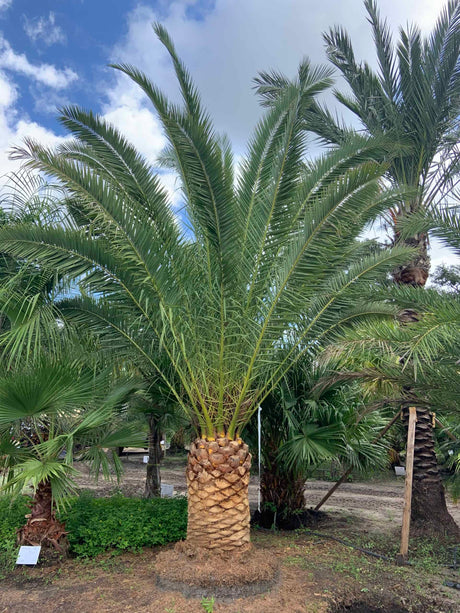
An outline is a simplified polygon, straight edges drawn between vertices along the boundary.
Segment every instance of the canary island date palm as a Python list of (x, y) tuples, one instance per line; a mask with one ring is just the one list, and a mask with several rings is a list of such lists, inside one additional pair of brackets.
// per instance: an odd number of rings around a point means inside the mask
[(11, 368), (0, 378), (0, 466), (3, 476), (1, 489), (18, 494), (28, 485), (32, 485), (34, 492), (27, 521), (19, 533), (19, 544), (24, 545), (43, 545), (65, 553), (67, 544), (65, 525), (55, 517), (56, 505), (65, 504), (68, 496), (76, 491), (75, 477), (78, 473), (73, 467), (74, 454), (87, 461), (96, 476), (101, 470), (106, 478), (121, 474), (121, 464), (115, 453), (106, 454), (105, 448), (113, 449), (120, 445), (140, 444), (145, 438), (129, 426), (116, 427), (119, 408), (137, 385), (133, 380), (114, 384), (111, 370), (103, 369), (98, 373), (68, 354), (56, 356), (45, 355), (37, 356), (25, 364)]
[(60, 120), (75, 138), (52, 150), (29, 140), (17, 154), (30, 166), (60, 181), (68, 193), (67, 203), (81, 220), (77, 227), (57, 225), (51, 229), (7, 228), (0, 231), (0, 248), (17, 257), (44, 263), (69, 277), (78, 278), (85, 297), (65, 305), (65, 316), (98, 332), (101, 340), (136, 360), (139, 367), (156, 374), (195, 424), (199, 436), (191, 446), (186, 470), (189, 502), (187, 542), (191, 548), (214, 549), (217, 553), (246, 550), (250, 544), (248, 490), (251, 456), (240, 434), (253, 413), (298, 359), (315, 341), (336, 333), (342, 324), (391, 310), (391, 306), (362, 304), (362, 288), (408, 257), (406, 249), (372, 255), (354, 241), (368, 221), (387, 208), (399, 194), (382, 193), (381, 176), (385, 169), (373, 160), (376, 155), (372, 144), (345, 147), (306, 165), (302, 114), (314, 95), (328, 84), (328, 73), (303, 64), (299, 80), (258, 123), (236, 176), (229, 141), (217, 134), (195, 88), (166, 31), (158, 24), (154, 29), (171, 56), (184, 103), (174, 105), (147, 76), (129, 65), (116, 66), (142, 88), (158, 115), (169, 143), (164, 157), (177, 169), (183, 190), (185, 218), (177, 220), (167, 194), (148, 164), (117, 130), (95, 114), (73, 107), (62, 110)]
[[(337, 100), (356, 116), (368, 134), (378, 137), (386, 137), (400, 145), (400, 155), (392, 155), (386, 176), (392, 185), (411, 186), (407, 197), (388, 210), (384, 218), (391, 233), (393, 245), (409, 245), (415, 248), (414, 255), (392, 272), (396, 283), (424, 287), (427, 280), (430, 266), (428, 232), (422, 231), (402, 236), (401, 225), (406, 218), (434, 207), (451, 197), (459, 178), (460, 150), (458, 146), (460, 107), (460, 1), (449, 0), (441, 11), (433, 32), (425, 39), (416, 25), (400, 30), (400, 36), (395, 49), (389, 25), (381, 21), (375, 0), (366, 0), (364, 4), (373, 33), (379, 70), (374, 71), (367, 62), (357, 62), (350, 38), (342, 27), (331, 28), (324, 36), (328, 57), (344, 78), (349, 87), (349, 93), (335, 92)], [(325, 142), (333, 145), (346, 142), (353, 134), (353, 130), (339, 124), (328, 110), (315, 103), (305, 113), (306, 128), (319, 135)], [(257, 82), (259, 92), (267, 104), (272, 104), (289, 81), (280, 74), (261, 74)], [(414, 499), (420, 498), (413, 508), (412, 519), (418, 521), (417, 510), (424, 508), (428, 511), (420, 516), (420, 522), (425, 523), (433, 498), (439, 498), (440, 479), (432, 478), (432, 487), (414, 492)], [(409, 306), (400, 316), (407, 322), (417, 319), (416, 313)], [(424, 455), (429, 455), (429, 450), (417, 444), (416, 448)], [(450, 521), (444, 504), (445, 521)], [(427, 425), (431, 421), (425, 416)]]

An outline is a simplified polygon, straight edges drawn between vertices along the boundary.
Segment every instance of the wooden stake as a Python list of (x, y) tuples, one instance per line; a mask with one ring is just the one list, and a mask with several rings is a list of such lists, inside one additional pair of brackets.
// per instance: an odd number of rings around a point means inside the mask
[(416, 407), (409, 407), (409, 420), (407, 440), (406, 467), (406, 472), (403, 515), (401, 537), (401, 543), (400, 552), (396, 558), (397, 564), (406, 564), (408, 557), (409, 535), (410, 526), (412, 491), (413, 477), (414, 446), (415, 442), (415, 429), (417, 418)]

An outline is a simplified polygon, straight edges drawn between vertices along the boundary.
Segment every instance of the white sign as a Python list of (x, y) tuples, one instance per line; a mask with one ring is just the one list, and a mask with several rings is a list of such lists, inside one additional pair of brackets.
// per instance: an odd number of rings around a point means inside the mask
[(395, 466), (394, 468), (396, 476), (405, 476), (406, 473), (405, 468), (406, 467), (399, 466)]
[(173, 485), (161, 483), (161, 497), (172, 497), (174, 493), (174, 487)]
[(143, 458), (143, 463), (147, 464), (149, 460), (149, 456), (148, 455), (144, 455)]
[(16, 563), (18, 565), (36, 565), (38, 561), (39, 555), (41, 550), (41, 546), (21, 546), (19, 552), (18, 557)]

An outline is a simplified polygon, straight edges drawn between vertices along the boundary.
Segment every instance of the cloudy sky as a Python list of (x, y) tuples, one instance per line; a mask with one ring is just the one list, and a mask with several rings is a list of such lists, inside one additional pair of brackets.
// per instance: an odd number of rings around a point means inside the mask
[[(308, 56), (315, 63), (325, 63), (325, 57), (321, 33), (334, 24), (343, 25), (350, 33), (358, 56), (375, 64), (372, 39), (361, 0), (144, 0), (0, 0), (0, 177), (15, 167), (8, 159), (7, 150), (28, 135), (52, 144), (63, 138), (64, 134), (55, 118), (57, 106), (75, 103), (103, 114), (119, 128), (152, 162), (165, 143), (154, 115), (140, 92), (124, 77), (108, 67), (108, 63), (120, 61), (134, 64), (144, 70), (171, 98), (177, 96), (172, 70), (164, 51), (154, 36), (151, 27), (152, 21), (159, 20), (168, 28), (180, 53), (189, 67), (219, 130), (231, 136), (236, 154), (243, 154), (248, 134), (260, 115), (260, 109), (251, 89), (252, 79), (261, 70), (274, 68), (293, 76), (301, 57)], [(426, 34), (431, 29), (445, 0), (379, 0), (380, 9), (396, 33), (399, 26), (415, 21)], [(175, 190), (173, 177), (165, 177), (170, 189)], [(436, 263), (443, 255), (435, 254)]]

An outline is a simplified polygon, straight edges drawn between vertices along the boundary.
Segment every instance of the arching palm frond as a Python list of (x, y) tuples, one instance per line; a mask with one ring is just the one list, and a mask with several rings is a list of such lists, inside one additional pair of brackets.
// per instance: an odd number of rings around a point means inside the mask
[[(233, 438), (244, 426), (259, 403), (281, 379), (301, 354), (311, 350), (312, 343), (366, 317), (365, 306), (356, 310), (356, 300), (370, 283), (407, 258), (409, 251), (401, 249), (364, 256), (361, 248), (354, 248), (356, 238), (370, 219), (403, 196), (400, 191), (382, 193), (381, 175), (386, 170), (375, 161), (375, 145), (369, 141), (352, 143), (306, 166), (303, 116), (316, 94), (328, 84), (328, 73), (302, 64), (297, 82), (290, 85), (257, 125), (235, 187), (230, 169), (230, 148), (215, 131), (190, 78), (164, 29), (157, 25), (156, 32), (170, 53), (184, 100), (182, 107), (171, 104), (155, 84), (133, 67), (117, 66), (140, 86), (154, 105), (169, 142), (169, 151), (183, 187), (185, 209), (193, 234), (177, 225), (166, 193), (144, 160), (115, 129), (98, 116), (74, 107), (61, 110), (61, 121), (76, 139), (52, 151), (30, 140), (21, 154), (28, 166), (56, 178), (66, 192), (73, 222), (49, 228), (14, 227), (0, 231), (0, 247), (15, 257), (41, 262), (79, 283), (85, 297), (61, 304), (66, 317), (100, 334), (102, 342), (130, 355), (156, 376), (209, 438), (224, 430)], [(386, 310), (370, 301), (371, 316)], [(279, 349), (294, 338), (288, 352)]]

